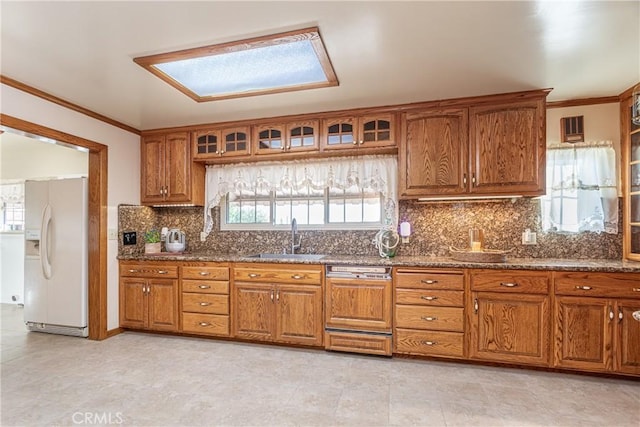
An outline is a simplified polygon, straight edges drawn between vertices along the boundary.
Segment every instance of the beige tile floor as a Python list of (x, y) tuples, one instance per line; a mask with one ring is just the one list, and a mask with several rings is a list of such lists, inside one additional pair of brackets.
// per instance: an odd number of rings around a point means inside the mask
[(16, 306), (3, 304), (1, 311), (1, 426), (91, 425), (188, 426), (331, 426), (335, 425), (360, 426), (640, 426), (640, 382), (575, 375), (403, 359), (392, 359), (280, 347), (127, 332), (102, 342), (25, 331), (22, 322), (22, 310)]

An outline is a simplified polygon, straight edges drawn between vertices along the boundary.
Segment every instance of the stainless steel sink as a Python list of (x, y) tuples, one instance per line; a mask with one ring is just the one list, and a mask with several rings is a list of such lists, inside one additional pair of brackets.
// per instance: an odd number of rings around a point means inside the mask
[(250, 258), (273, 259), (291, 259), (312, 260), (320, 260), (326, 255), (322, 254), (290, 254), (268, 253), (259, 253), (261, 254), (256, 254), (248, 256)]

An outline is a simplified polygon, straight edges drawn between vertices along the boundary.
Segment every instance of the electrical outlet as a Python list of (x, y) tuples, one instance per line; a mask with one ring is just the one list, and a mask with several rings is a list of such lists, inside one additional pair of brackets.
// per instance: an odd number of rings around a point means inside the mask
[(115, 229), (108, 229), (108, 240), (117, 240), (117, 230)]
[(525, 245), (536, 245), (537, 243), (537, 233), (533, 232), (530, 231), (530, 229), (526, 229), (522, 234), (522, 244)]
[(135, 232), (123, 232), (123, 245), (135, 245), (137, 242), (137, 233)]
[(200, 232), (200, 240), (201, 242), (205, 242), (206, 241), (207, 233), (203, 232)]

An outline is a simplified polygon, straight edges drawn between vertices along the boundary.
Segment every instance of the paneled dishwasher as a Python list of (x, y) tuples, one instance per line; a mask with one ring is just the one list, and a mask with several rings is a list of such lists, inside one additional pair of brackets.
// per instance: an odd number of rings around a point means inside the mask
[(373, 266), (335, 265), (326, 265), (325, 320), (325, 348), (329, 350), (391, 356), (392, 352), (392, 282), (391, 267)]

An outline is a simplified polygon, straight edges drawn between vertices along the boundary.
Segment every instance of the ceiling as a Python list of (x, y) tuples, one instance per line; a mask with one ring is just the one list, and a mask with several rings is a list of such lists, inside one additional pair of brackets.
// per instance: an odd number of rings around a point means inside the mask
[[(1, 74), (140, 130), (185, 125), (414, 102), (553, 87), (549, 101), (618, 95), (640, 80), (640, 1), (603, 1), (405, 2), (321, 1), (275, 2), (271, 1), (197, 2), (112, 2), (2, 1), (0, 5), (1, 23)], [(197, 103), (132, 62), (135, 57), (277, 33), (317, 25), (340, 83), (337, 87)]]

